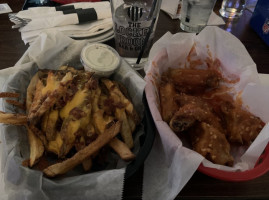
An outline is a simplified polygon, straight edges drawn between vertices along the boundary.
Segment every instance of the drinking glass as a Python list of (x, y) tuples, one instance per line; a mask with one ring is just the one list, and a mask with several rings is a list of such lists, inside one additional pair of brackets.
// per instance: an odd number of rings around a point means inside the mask
[(111, 0), (111, 5), (113, 25), (114, 32), (115, 38), (115, 45), (116, 49), (121, 57), (125, 59), (133, 68), (137, 70), (142, 68), (147, 60), (150, 48), (151, 48), (153, 41), (154, 34), (156, 26), (156, 22), (158, 17), (161, 3), (161, 0)]
[(239, 17), (241, 16), (246, 4), (246, 1), (244, 0), (223, 0), (221, 8), (219, 11), (221, 16), (228, 18), (234, 18)]
[(183, 0), (182, 2), (181, 15), (180, 20), (181, 18), (180, 27), (185, 31), (190, 32), (194, 32), (198, 33), (199, 32), (206, 26), (215, 4), (216, 0)]

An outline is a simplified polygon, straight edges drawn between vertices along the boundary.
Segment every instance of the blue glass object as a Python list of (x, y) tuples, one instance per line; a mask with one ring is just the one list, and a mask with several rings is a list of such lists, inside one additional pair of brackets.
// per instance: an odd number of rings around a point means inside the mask
[(47, 6), (57, 6), (61, 5), (61, 4), (48, 0), (25, 0), (25, 2), (22, 9), (25, 10), (26, 10), (30, 7), (34, 7)]
[(258, 0), (254, 12), (250, 21), (250, 25), (255, 31), (265, 42), (269, 47), (269, 1), (267, 0)]

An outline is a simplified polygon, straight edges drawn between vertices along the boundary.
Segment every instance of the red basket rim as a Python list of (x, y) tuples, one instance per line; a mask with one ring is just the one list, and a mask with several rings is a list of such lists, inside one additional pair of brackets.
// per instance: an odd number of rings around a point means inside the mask
[(268, 143), (264, 151), (264, 152), (259, 158), (254, 168), (252, 169), (241, 172), (230, 172), (217, 169), (213, 168), (206, 167), (201, 163), (199, 167), (198, 166), (198, 171), (199, 171), (211, 177), (226, 181), (237, 182), (246, 181), (251, 180), (257, 178), (262, 175), (266, 173), (269, 169), (269, 145)]

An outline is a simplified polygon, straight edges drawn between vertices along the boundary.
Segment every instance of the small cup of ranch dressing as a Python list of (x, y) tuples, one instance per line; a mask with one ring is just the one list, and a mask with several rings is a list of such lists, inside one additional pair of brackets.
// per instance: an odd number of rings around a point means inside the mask
[(121, 60), (120, 56), (119, 55), (116, 50), (109, 46), (104, 44), (98, 43), (92, 43), (87, 45), (82, 49), (80, 58), (81, 62), (84, 67), (85, 71), (87, 71), (94, 72), (95, 76), (102, 77), (108, 77), (115, 72), (118, 67), (119, 67)]

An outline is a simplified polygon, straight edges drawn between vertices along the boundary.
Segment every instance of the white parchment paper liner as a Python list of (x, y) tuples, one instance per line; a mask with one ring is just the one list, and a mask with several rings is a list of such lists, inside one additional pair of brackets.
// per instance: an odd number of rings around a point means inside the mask
[[(21, 165), (22, 161), (29, 158), (29, 150), (26, 131), (23, 127), (19, 126), (5, 125), (1, 124), (0, 128), (2, 145), (2, 151), (1, 172), (4, 173), (5, 189), (8, 194), (9, 199), (24, 200), (60, 200), (64, 199), (75, 200), (98, 199), (102, 200), (109, 199), (121, 199), (123, 184), (123, 179), (127, 163), (120, 161), (115, 166), (106, 170), (87, 174), (74, 170), (68, 174), (68, 177), (52, 179), (45, 178), (40, 171), (31, 170)], [(63, 35), (61, 32), (52, 32), (42, 33), (38, 39), (33, 43), (14, 67), (0, 71), (0, 81), (4, 86), (1, 91), (16, 91), (25, 94), (28, 83), (33, 74), (39, 69), (57, 69), (59, 66), (68, 64), (69, 66), (82, 67), (80, 60), (80, 54), (81, 50), (88, 41), (75, 41)], [(125, 61), (122, 61), (120, 68), (112, 78), (122, 82), (127, 88), (136, 108), (139, 112), (140, 116), (143, 115), (142, 95), (144, 90), (145, 82)], [(144, 133), (142, 124), (136, 135), (134, 153), (139, 152), (139, 136)], [(9, 112), (14, 111), (14, 108), (3, 101), (0, 104), (0, 110)], [(117, 155), (112, 155), (113, 161), (117, 160)]]
[(199, 57), (204, 58), (208, 55), (208, 48), (214, 58), (219, 58), (224, 67), (224, 71), (231, 74), (237, 74), (240, 78), (240, 82), (235, 85), (236, 91), (243, 91), (242, 96), (244, 106), (248, 107), (249, 111), (260, 117), (265, 122), (269, 122), (269, 109), (268, 105), (269, 99), (269, 87), (264, 87), (260, 85), (256, 66), (243, 45), (238, 39), (231, 34), (216, 27), (207, 27), (198, 35), (187, 33), (180, 33), (173, 35), (168, 32), (153, 45), (149, 58), (149, 65), (145, 67), (146, 75), (145, 79), (147, 83), (145, 90), (150, 109), (157, 127), (159, 134), (156, 138), (152, 151), (146, 161), (144, 177), (144, 191), (143, 198), (159, 200), (166, 199), (174, 199), (197, 169), (201, 162), (206, 166), (228, 171), (245, 170), (253, 168), (256, 161), (269, 141), (269, 128), (268, 123), (264, 128), (259, 135), (246, 152), (244, 148), (236, 149), (236, 163), (234, 167), (227, 167), (213, 164), (205, 159), (199, 154), (183, 146), (181, 141), (172, 131), (166, 122), (162, 121), (159, 109), (158, 90), (155, 83), (158, 82), (160, 75), (170, 67), (178, 68), (183, 67), (187, 56), (195, 41), (196, 44), (196, 50)]

